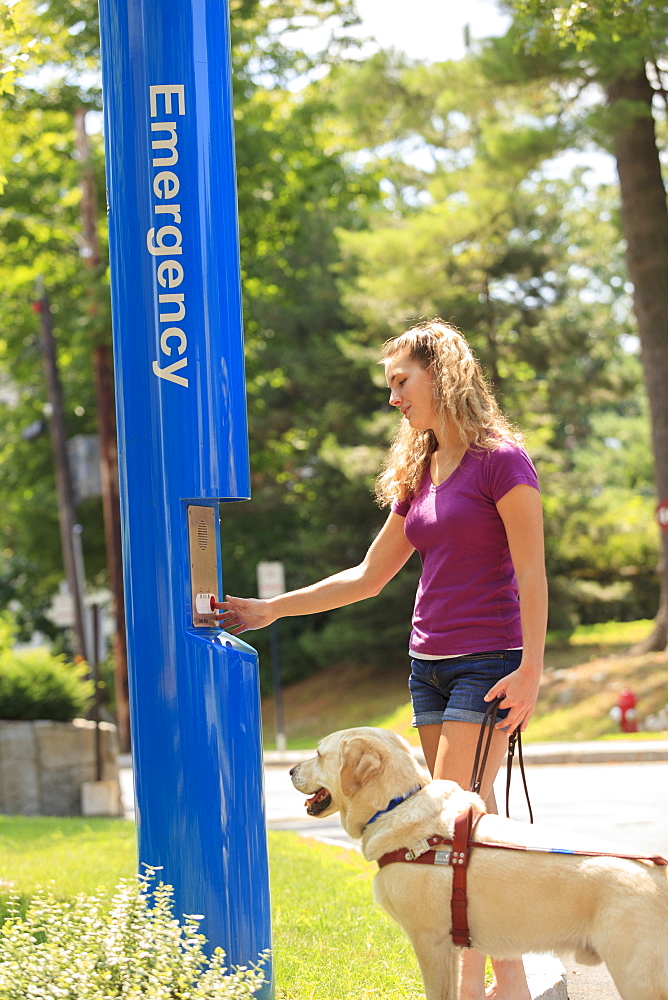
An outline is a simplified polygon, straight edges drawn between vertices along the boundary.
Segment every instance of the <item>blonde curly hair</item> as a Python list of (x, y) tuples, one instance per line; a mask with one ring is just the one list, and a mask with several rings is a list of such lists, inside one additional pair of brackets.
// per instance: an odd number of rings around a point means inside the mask
[[(457, 428), (463, 446), (492, 450), (508, 439), (520, 444), (523, 438), (502, 413), (478, 362), (465, 338), (455, 326), (438, 318), (417, 324), (384, 344), (380, 364), (400, 355), (417, 362), (432, 375), (436, 408), (444, 423)], [(375, 485), (376, 499), (381, 506), (412, 498), (418, 491), (432, 454), (438, 448), (438, 441), (433, 430), (414, 430), (407, 421), (402, 419), (392, 439), (388, 453)]]

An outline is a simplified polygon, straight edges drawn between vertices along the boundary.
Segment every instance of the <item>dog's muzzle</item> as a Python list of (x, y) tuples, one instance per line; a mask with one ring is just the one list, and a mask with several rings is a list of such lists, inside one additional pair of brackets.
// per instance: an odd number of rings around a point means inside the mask
[[(328, 790), (324, 787), (320, 787), (306, 799), (305, 805), (308, 814), (312, 816), (317, 816), (331, 806), (332, 802), (332, 797)], [(299, 765), (295, 765), (289, 772), (293, 783), (296, 788), (303, 793), (308, 795), (309, 789), (300, 787), (301, 783), (299, 775)]]
[(316, 816), (327, 809), (332, 803), (331, 795), (327, 789), (323, 787), (307, 799), (305, 804), (307, 813), (312, 816)]

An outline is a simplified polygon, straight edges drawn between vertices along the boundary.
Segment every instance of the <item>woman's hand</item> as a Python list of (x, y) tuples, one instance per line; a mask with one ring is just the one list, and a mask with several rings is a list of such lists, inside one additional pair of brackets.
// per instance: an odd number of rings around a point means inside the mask
[(492, 701), (498, 697), (503, 696), (503, 701), (499, 704), (499, 709), (509, 709), (507, 716), (498, 722), (495, 728), (505, 730), (509, 735), (516, 730), (525, 731), (534, 710), (538, 695), (540, 680), (540, 670), (536, 670), (522, 664), (517, 669), (500, 680), (489, 690), (485, 697), (485, 701)]
[(269, 601), (251, 598), (247, 599), (226, 595), (226, 599), (221, 605), (222, 613), (216, 616), (216, 620), (220, 622), (222, 628), (232, 634), (239, 634), (248, 630), (253, 630), (265, 627), (273, 623), (278, 618)]

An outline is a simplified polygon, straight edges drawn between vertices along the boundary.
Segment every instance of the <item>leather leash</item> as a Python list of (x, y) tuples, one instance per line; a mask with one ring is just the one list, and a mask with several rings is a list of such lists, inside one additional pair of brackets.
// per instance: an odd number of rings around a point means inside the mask
[[(499, 707), (504, 695), (492, 700), (487, 708), (480, 729), (475, 755), (469, 790), (479, 794), (488, 757)], [(529, 796), (524, 765), (521, 736), (521, 732), (518, 728), (509, 737), (507, 760), (506, 795), (506, 817), (509, 818), (509, 799), (513, 760), (517, 749), (520, 768), (529, 814), (530, 823), (533, 823), (533, 814)], [(485, 742), (485, 731), (488, 737)]]

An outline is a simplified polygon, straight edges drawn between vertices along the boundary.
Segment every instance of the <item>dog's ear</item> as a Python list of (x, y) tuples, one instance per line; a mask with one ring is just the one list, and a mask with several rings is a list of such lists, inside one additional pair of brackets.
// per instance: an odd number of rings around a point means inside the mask
[(344, 795), (351, 796), (361, 788), (369, 780), (379, 774), (382, 768), (384, 758), (379, 747), (362, 737), (352, 737), (341, 744), (340, 751), (340, 760), (341, 764), (340, 775), (341, 788)]

